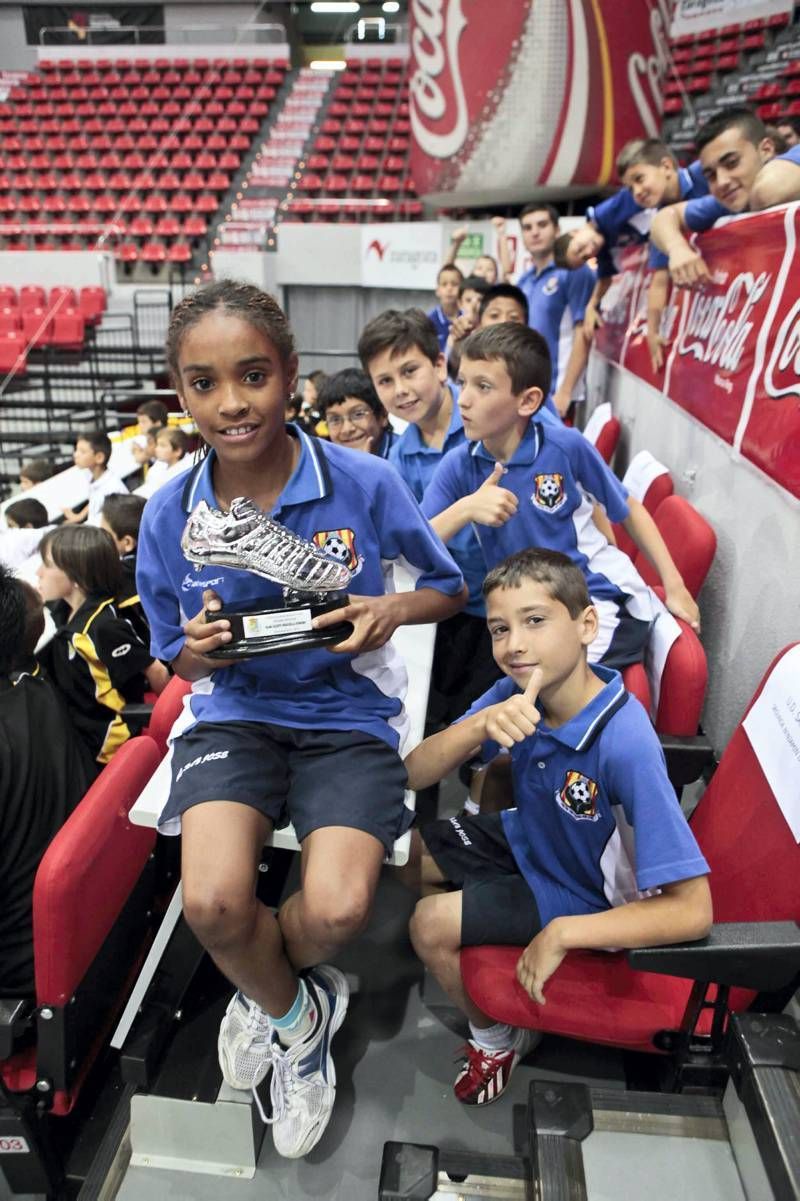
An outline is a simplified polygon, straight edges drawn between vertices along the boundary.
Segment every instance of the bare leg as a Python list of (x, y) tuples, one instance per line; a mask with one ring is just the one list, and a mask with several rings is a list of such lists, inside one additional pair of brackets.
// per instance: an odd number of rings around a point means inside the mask
[(302, 886), (280, 909), (278, 919), (289, 959), (297, 970), (326, 961), (363, 929), (368, 919), (384, 856), (383, 845), (372, 835), (350, 827), (332, 826), (313, 831), (302, 843)]
[(414, 829), (412, 833), (409, 858), (406, 864), (395, 869), (395, 878), (417, 895), (426, 896), (438, 891), (447, 884), (447, 880), (427, 850), (418, 830)]
[(476, 1027), (487, 1028), (494, 1024), (494, 1019), (490, 1018), (471, 1001), (463, 985), (460, 967), (462, 900), (461, 890), (429, 896), (419, 902), (411, 919), (410, 930), (412, 944), (419, 957), (436, 978), (452, 1001)]
[(255, 891), (260, 850), (271, 830), (271, 822), (252, 807), (234, 802), (221, 801), (198, 804), (182, 815), (182, 873), (185, 919), (227, 979), (267, 1012), (277, 1016), (286, 1013), (294, 1002), (298, 985), (296, 975), (286, 956), (281, 931), (274, 915), (256, 898)]
[(511, 757), (507, 755), (499, 755), (476, 777), (477, 795), (472, 797), (479, 802), (480, 814), (498, 813), (515, 805), (511, 768)]

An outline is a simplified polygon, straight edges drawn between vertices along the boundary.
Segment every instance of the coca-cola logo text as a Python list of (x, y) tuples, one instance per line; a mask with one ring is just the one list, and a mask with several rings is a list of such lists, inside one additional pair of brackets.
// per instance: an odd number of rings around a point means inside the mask
[(772, 278), (772, 273), (763, 272), (756, 277), (750, 272), (743, 272), (736, 276), (724, 295), (697, 293), (691, 297), (686, 323), (678, 347), (678, 355), (690, 355), (700, 362), (708, 363), (730, 372), (737, 372), (754, 323), (750, 318), (754, 308), (766, 291)]
[[(670, 18), (668, 13), (655, 8), (650, 12), (650, 31), (655, 52), (647, 57), (638, 50), (628, 58), (628, 83), (640, 118), (649, 137), (658, 137), (660, 133), (660, 117), (663, 105), (662, 83), (669, 61), (668, 30)], [(645, 80), (650, 91), (647, 95), (644, 86)]]
[[(458, 57), (459, 41), (467, 23), (461, 8), (461, 0), (411, 0), (412, 29), (411, 52), (416, 66), (410, 81), (410, 117), (413, 135), (420, 148), (431, 157), (445, 160), (458, 153), (465, 141), (469, 126), (467, 102)], [(448, 112), (448, 99), (442, 84), (452, 81), (453, 103)], [(440, 123), (444, 126), (440, 132), (430, 127)]]
[[(792, 394), (800, 396), (800, 300), (796, 300), (783, 320), (777, 335), (764, 376), (764, 386), (768, 395), (775, 399)], [(775, 377), (778, 372), (786, 374), (785, 383)]]

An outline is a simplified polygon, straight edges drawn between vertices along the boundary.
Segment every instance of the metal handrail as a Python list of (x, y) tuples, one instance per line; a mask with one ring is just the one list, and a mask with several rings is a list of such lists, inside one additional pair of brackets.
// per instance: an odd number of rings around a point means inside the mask
[[(208, 23), (187, 25), (176, 28), (163, 26), (111, 26), (84, 29), (85, 36), (79, 38), (74, 29), (68, 26), (41, 27), (39, 34), (39, 44), (43, 46), (50, 45), (55, 48), (59, 46), (130, 44), (126, 41), (118, 43), (109, 40), (109, 35), (134, 34), (134, 44), (158, 45), (163, 43), (150, 41), (145, 35), (164, 33), (163, 44), (188, 44), (191, 39), (184, 35), (200, 33), (214, 33), (213, 42), (227, 44), (262, 41), (282, 43), (287, 40), (285, 27), (278, 23), (257, 23), (231, 26)], [(72, 35), (69, 41), (59, 43), (47, 41), (47, 35)], [(269, 34), (266, 38), (242, 38), (243, 33), (252, 34)], [(220, 36), (221, 31), (226, 31), (234, 35), (226, 39)], [(93, 34), (104, 38), (100, 43), (93, 41)]]

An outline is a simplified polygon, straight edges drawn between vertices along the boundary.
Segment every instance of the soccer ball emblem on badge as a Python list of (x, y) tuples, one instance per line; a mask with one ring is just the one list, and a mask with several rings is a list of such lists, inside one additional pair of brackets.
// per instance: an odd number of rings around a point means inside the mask
[(340, 536), (335, 534), (329, 534), (322, 548), (325, 554), (335, 559), (344, 563), (349, 563), (351, 556), (351, 550)]
[(559, 473), (547, 473), (534, 476), (535, 487), (531, 497), (532, 503), (539, 508), (548, 512), (552, 513), (560, 509), (567, 499), (563, 481), (563, 475)]

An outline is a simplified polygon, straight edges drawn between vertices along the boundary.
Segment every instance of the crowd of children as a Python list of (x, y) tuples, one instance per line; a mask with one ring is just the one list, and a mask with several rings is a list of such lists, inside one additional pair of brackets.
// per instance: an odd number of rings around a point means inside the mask
[[(107, 435), (81, 434), (74, 461), (91, 474), (88, 503), (53, 530), (41, 505), (22, 499), (6, 511), (9, 528), (40, 554), (39, 591), (56, 618), (56, 634), (34, 660), (42, 605), (6, 573), (0, 573), (0, 737), (11, 743), (26, 719), (78, 734), (54, 736), (60, 785), (42, 816), (38, 850), (77, 800), (75, 793), (137, 728), (124, 706), (164, 687), (170, 671), (193, 683), (190, 700), (172, 734), (172, 783), (158, 829), (181, 836), (185, 919), (235, 989), (218, 1034), (221, 1071), (231, 1087), (254, 1090), (271, 1071), (271, 1130), (280, 1155), (304, 1157), (323, 1136), (337, 1093), (331, 1041), (347, 1014), (348, 980), (330, 961), (367, 923), (385, 854), (413, 821), (403, 789), (428, 787), (476, 756), (502, 766), (507, 784), (501, 813), (471, 812), (415, 830), (404, 881), (420, 895), (409, 930), (414, 947), (469, 1023), (467, 1050), (454, 1095), (470, 1106), (496, 1100), (536, 1037), (491, 1021), (466, 995), (459, 971), (460, 948), (487, 942), (520, 946), (517, 979), (543, 1005), (548, 981), (570, 949), (638, 946), (701, 938), (712, 922), (708, 869), (677, 803), (649, 717), (623, 686), (619, 669), (641, 660), (655, 623), (674, 613), (699, 630), (699, 613), (651, 517), (624, 489), (585, 437), (561, 422), (576, 397), (617, 245), (654, 231), (653, 266), (684, 284), (702, 278), (702, 260), (680, 233), (800, 187), (799, 153), (778, 155), (756, 119), (733, 110), (700, 136), (700, 162), (683, 171), (655, 138), (626, 147), (619, 164), (624, 191), (590, 211), (585, 228), (559, 241), (558, 212), (543, 203), (522, 210), (521, 236), (532, 266), (514, 283), (500, 220), (501, 269), (485, 255), (465, 279), (454, 261), (465, 232), (458, 231), (438, 278), (434, 311), (388, 309), (365, 325), (358, 342), (359, 369), (309, 375), (299, 404), (297, 353), (287, 319), (273, 298), (249, 284), (221, 281), (200, 288), (176, 305), (168, 331), (167, 363), (182, 408), (194, 421), (205, 449), (180, 480), (170, 474), (186, 453), (185, 438), (155, 409), (141, 411), (136, 455), (146, 481), (164, 475), (146, 504), (111, 476)], [(317, 547), (344, 546), (352, 577), (344, 607), (313, 619), (316, 631), (346, 620), (353, 629), (339, 644), (269, 657), (224, 657), (233, 635), (220, 607), (281, 597), (278, 586), (229, 566), (199, 567), (185, 559), (180, 540), (189, 515), (200, 502), (227, 513), (241, 496)], [(437, 624), (428, 737), (413, 750), (404, 746), (404, 671), (390, 640), (400, 624)], [(258, 851), (273, 828), (291, 820), (302, 848), (301, 886), (273, 914), (256, 897)], [(609, 521), (622, 523), (662, 578), (663, 604), (608, 537)], [(0, 983), (29, 986), (30, 964), (15, 945), (0, 961)], [(386, 590), (390, 566), (411, 569), (414, 591)], [(16, 903), (15, 930), (25, 931), (26, 910)], [(655, 314), (650, 351), (658, 352)]]

